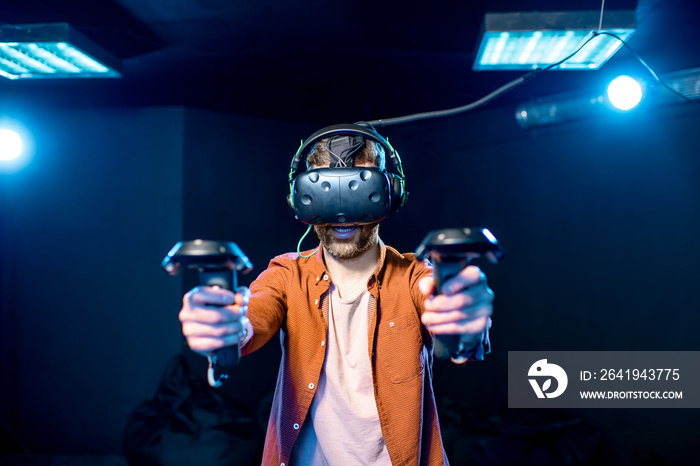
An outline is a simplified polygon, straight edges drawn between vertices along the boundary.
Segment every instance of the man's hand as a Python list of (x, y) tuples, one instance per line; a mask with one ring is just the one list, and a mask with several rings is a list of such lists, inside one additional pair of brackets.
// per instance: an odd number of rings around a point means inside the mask
[(488, 287), (485, 274), (476, 266), (468, 266), (445, 283), (443, 287), (445, 293), (435, 295), (435, 284), (432, 277), (424, 277), (419, 283), (420, 291), (428, 297), (425, 302), (425, 310), (421, 318), (422, 322), (432, 334), (462, 334), (461, 340), (466, 348), (474, 347), (481, 339), (483, 332), (487, 330), (488, 321), (493, 309), (492, 304), (494, 297), (493, 291)]
[(182, 324), (183, 333), (190, 348), (194, 351), (206, 356), (219, 348), (239, 344), (244, 341), (250, 325), (246, 314), (250, 293), (247, 288), (240, 288), (234, 295), (232, 291), (216, 287), (196, 287), (185, 295), (183, 299), (183, 306), (179, 314), (179, 319)]

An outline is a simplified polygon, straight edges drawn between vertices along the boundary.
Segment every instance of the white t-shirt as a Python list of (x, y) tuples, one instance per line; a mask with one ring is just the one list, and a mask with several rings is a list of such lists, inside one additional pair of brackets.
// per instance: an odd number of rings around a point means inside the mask
[(341, 465), (346, 466), (361, 465), (390, 466), (391, 462), (381, 431), (374, 395), (371, 365), (368, 352), (369, 302), (372, 297), (366, 290), (356, 298), (349, 300), (341, 299), (335, 286), (331, 284), (328, 323), (328, 333), (325, 362), (311, 408), (292, 452), (291, 465)]

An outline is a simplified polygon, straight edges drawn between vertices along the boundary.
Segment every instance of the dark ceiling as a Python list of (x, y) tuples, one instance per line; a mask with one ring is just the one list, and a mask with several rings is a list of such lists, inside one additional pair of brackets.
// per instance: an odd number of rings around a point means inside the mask
[[(88, 0), (23, 0), (2, 7), (2, 23), (13, 24), (67, 22), (121, 59), (123, 75), (121, 79), (0, 81), (0, 94), (4, 102), (28, 102), (46, 105), (92, 106), (183, 105), (248, 115), (325, 124), (390, 117), (459, 106), (470, 102), (520, 75), (516, 72), (472, 72), (471, 65), (481, 22), (485, 11), (601, 10), (601, 0), (509, 0), (355, 1), (301, 0), (294, 2), (266, 0)], [(605, 10), (637, 9), (637, 31), (629, 43), (659, 73), (700, 67), (699, 1), (693, 0), (607, 0)], [(593, 90), (614, 73), (628, 69), (645, 74), (629, 52), (622, 50), (599, 71), (562, 71), (543, 74), (497, 101), (503, 103), (589, 87)]]

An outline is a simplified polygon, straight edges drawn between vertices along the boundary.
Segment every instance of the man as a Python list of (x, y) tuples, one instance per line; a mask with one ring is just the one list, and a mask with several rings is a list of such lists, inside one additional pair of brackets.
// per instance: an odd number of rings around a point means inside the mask
[[(350, 465), (448, 465), (441, 441), (432, 384), (432, 358), (433, 334), (459, 334), (464, 352), (452, 359), (456, 362), (482, 358), (487, 349), (493, 295), (481, 270), (470, 265), (444, 285), (445, 294), (435, 296), (430, 264), (416, 260), (413, 254), (402, 254), (383, 244), (378, 235), (378, 222), (355, 225), (314, 225), (314, 230), (321, 244), (315, 251), (277, 256), (250, 287), (250, 293), (203, 287), (194, 289), (184, 297), (180, 318), (190, 349), (205, 355), (225, 346), (241, 344), (244, 356), (261, 347), (280, 330), (283, 353), (265, 444), (263, 465), (291, 465), (335, 464)], [(332, 137), (316, 142), (306, 160), (310, 168), (334, 166), (374, 167), (384, 165), (384, 149), (372, 140)]]

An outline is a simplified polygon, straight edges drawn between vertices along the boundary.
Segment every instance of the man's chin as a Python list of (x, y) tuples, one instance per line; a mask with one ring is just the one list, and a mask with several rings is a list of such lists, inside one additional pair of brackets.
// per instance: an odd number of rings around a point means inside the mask
[(353, 259), (360, 256), (378, 242), (378, 224), (370, 224), (351, 227), (315, 226), (313, 230), (326, 251), (336, 258), (344, 260)]

